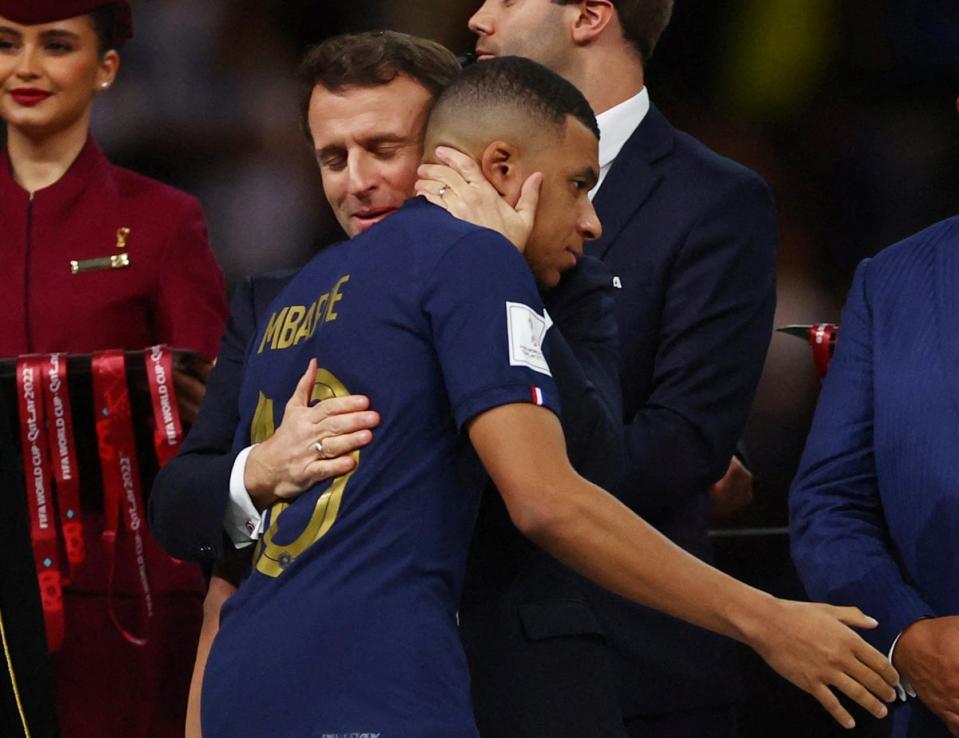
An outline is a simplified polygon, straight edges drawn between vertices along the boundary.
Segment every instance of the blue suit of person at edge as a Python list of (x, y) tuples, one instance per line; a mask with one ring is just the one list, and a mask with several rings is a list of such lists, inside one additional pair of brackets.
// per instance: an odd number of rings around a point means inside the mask
[(894, 643), (893, 662), (918, 693), (894, 710), (894, 738), (945, 738), (956, 733), (957, 723), (947, 726), (943, 714), (956, 717), (959, 607), (959, 485), (959, 253), (959, 216), (934, 225), (864, 261), (857, 269), (842, 316), (842, 332), (824, 383), (802, 460), (790, 493), (790, 521), (793, 559), (809, 595), (828, 601), (851, 601), (874, 612), (881, 625), (866, 637), (880, 652), (889, 653)]

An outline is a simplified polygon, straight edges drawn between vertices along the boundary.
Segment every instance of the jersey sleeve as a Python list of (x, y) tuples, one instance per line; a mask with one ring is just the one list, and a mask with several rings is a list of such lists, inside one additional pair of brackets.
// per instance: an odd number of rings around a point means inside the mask
[(428, 279), (424, 296), (424, 305), (454, 418), (459, 428), (480, 413), (504, 404), (531, 403), (543, 406), (559, 414), (558, 394), (549, 366), (545, 337), (552, 323), (544, 308), (531, 273), (519, 252), (505, 239), (490, 231), (476, 231), (462, 238), (447, 250), (434, 267)]

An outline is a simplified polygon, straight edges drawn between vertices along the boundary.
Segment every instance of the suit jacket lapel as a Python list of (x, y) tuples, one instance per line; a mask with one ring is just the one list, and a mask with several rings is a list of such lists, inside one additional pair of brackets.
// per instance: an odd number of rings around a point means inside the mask
[(614, 162), (594, 200), (594, 204), (603, 227), (603, 234), (601, 238), (586, 245), (586, 253), (601, 258), (605, 256), (628, 221), (654, 191), (663, 175), (652, 166), (655, 162), (671, 152), (674, 144), (674, 129), (655, 106), (651, 106), (646, 116), (627, 141)]
[(936, 276), (936, 309), (939, 339), (946, 373), (946, 381), (951, 391), (953, 401), (959, 411), (959, 226), (938, 243), (938, 250)]

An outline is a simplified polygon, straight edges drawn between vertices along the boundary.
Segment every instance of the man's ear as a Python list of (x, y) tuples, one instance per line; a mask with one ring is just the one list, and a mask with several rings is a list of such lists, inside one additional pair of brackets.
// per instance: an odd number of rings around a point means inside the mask
[(584, 0), (576, 5), (578, 12), (572, 26), (572, 37), (574, 42), (578, 44), (586, 44), (595, 41), (603, 32), (614, 18), (616, 10), (612, 0)]
[(519, 163), (520, 159), (519, 150), (513, 145), (501, 140), (496, 140), (489, 143), (483, 151), (479, 159), (479, 164), (484, 177), (511, 206), (515, 206), (519, 198), (524, 179), (520, 175)]

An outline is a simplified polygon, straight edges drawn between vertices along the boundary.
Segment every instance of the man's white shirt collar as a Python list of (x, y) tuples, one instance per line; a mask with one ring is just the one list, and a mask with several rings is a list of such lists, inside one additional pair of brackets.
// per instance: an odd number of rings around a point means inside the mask
[(629, 138), (648, 113), (650, 106), (649, 90), (645, 85), (636, 95), (599, 114), (596, 119), (600, 130), (599, 153), (600, 173), (598, 184), (588, 193), (591, 199), (596, 195), (614, 161)]

